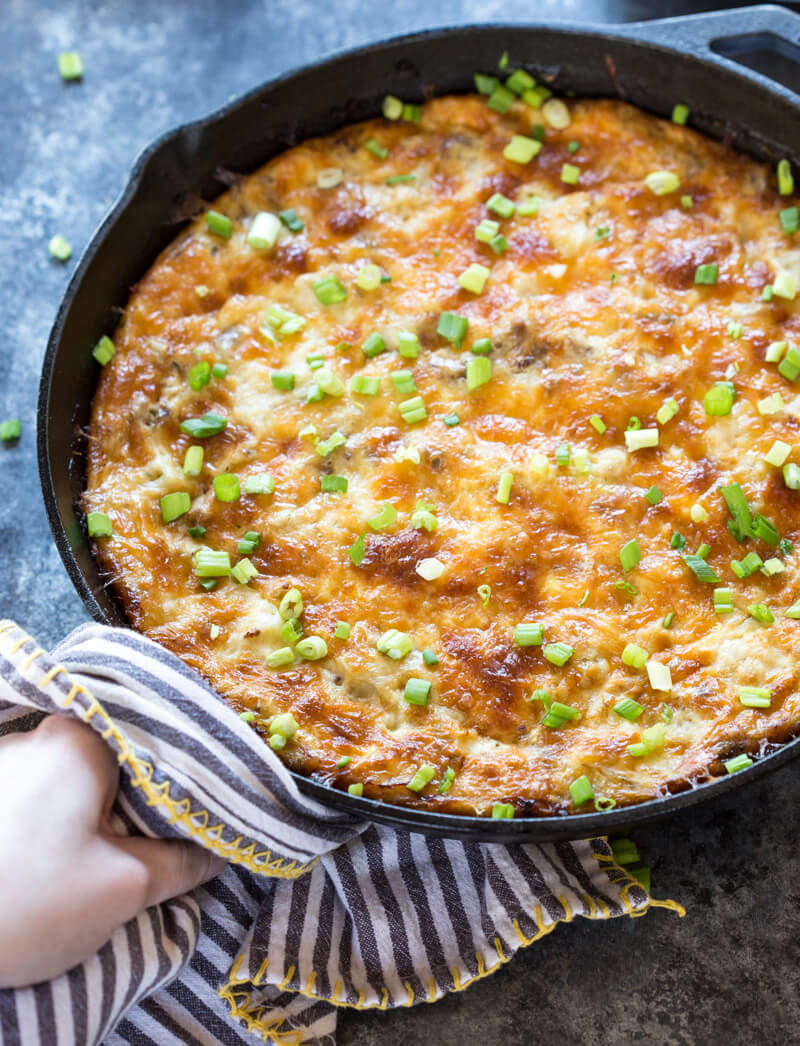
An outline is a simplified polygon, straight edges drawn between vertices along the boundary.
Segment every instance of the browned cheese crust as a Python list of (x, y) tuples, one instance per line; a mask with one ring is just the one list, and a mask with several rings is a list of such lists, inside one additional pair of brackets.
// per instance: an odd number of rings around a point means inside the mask
[[(512, 134), (529, 135), (542, 116), (519, 100), (500, 116), (476, 96), (438, 98), (424, 105), (420, 124), (372, 120), (289, 149), (212, 204), (234, 222), (230, 239), (211, 234), (202, 214), (162, 254), (134, 290), (115, 335), (116, 356), (103, 371), (93, 406), (86, 509), (109, 514), (114, 535), (94, 545), (133, 626), (195, 667), (239, 711), (250, 708), (266, 741), (271, 716), (290, 711), (300, 728), (281, 753), (288, 766), (342, 788), (361, 781), (366, 796), (433, 809), (485, 815), (500, 801), (529, 816), (575, 811), (569, 784), (586, 774), (596, 795), (629, 805), (726, 771), (720, 761), (790, 737), (800, 720), (799, 622), (785, 613), (800, 597), (798, 558), (753, 537), (735, 541), (720, 486), (739, 483), (752, 510), (772, 521), (782, 538), (800, 542), (800, 494), (765, 457), (776, 440), (789, 445), (787, 464), (800, 463), (800, 390), (765, 360), (769, 344), (800, 336), (797, 302), (777, 295), (762, 301), (763, 287), (800, 273), (800, 255), (777, 215), (794, 201), (778, 195), (773, 171), (698, 134), (615, 101), (570, 101), (568, 128), (547, 128), (540, 154), (526, 165), (503, 158)], [(327, 656), (270, 669), (266, 657), (286, 644), (277, 605), (291, 586), (303, 593), (303, 634), (325, 640)], [(224, 577), (211, 592), (199, 586), (192, 557), (202, 545), (231, 554), (247, 530), (261, 534), (248, 584)], [(246, 242), (255, 213), (294, 209), (305, 226), (298, 234), (283, 228), (273, 250), (255, 249)], [(212, 479), (222, 473), (273, 476), (275, 492), (217, 501)], [(522, 622), (543, 624), (545, 643), (566, 643), (575, 651), (563, 667), (546, 660), (543, 645), (519, 646), (513, 631)], [(669, 670), (671, 690), (653, 689), (648, 670), (625, 666), (620, 654), (632, 642)], [(490, 337), (491, 380), (470, 391), (465, 380), (472, 343)], [(728, 416), (707, 415), (704, 394), (724, 379), (733, 381), (737, 398)], [(318, 353), (345, 393), (306, 402), (319, 373), (306, 359)], [(221, 434), (193, 440), (179, 425), (210, 410), (228, 418)], [(495, 192), (517, 203), (539, 196), (539, 213), (499, 218), (485, 204)], [(410, 635), (415, 649), (399, 661), (378, 652), (376, 642), (390, 628)], [(729, 565), (752, 551), (784, 568), (739, 579)], [(719, 585), (700, 582), (681, 557), (705, 545)], [(193, 392), (187, 373), (200, 360), (227, 365), (227, 374)], [(630, 451), (624, 437), (632, 417), (658, 433), (658, 446)], [(190, 512), (163, 524), (159, 499), (173, 490), (190, 493)], [(275, 303), (306, 322), (302, 331), (280, 335), (264, 316)], [(436, 333), (445, 310), (469, 320), (460, 349)], [(474, 237), (479, 221), (497, 220), (508, 247), (500, 253)], [(312, 288), (331, 274), (346, 288), (346, 301), (324, 306)], [(482, 294), (462, 289), (457, 278), (474, 262), (490, 270)], [(557, 729), (543, 724), (548, 701), (559, 701), (580, 713)], [(680, 188), (658, 196), (644, 182), (656, 170), (676, 173)], [(205, 447), (205, 462), (197, 478), (183, 475), (184, 453), (191, 444)], [(742, 707), (741, 685), (771, 690), (770, 708)], [(431, 681), (427, 706), (403, 700), (410, 677)], [(650, 755), (629, 754), (646, 729), (666, 726)], [(420, 395), (428, 416), (409, 425), (398, 404)], [(350, 379), (361, 373), (381, 379), (376, 396), (353, 393)], [(366, 263), (391, 279), (365, 291), (356, 281)], [(433, 780), (418, 794), (405, 786), (422, 764), (433, 767)], [(412, 525), (419, 501), (434, 507), (436, 529)], [(734, 612), (715, 613), (713, 588), (732, 589)], [(418, 335), (418, 358), (398, 355), (399, 332)], [(396, 391), (390, 374), (411, 369), (417, 393)], [(386, 352), (368, 359), (361, 346), (373, 332), (385, 338)], [(635, 538), (642, 556), (625, 572), (618, 553)], [(633, 722), (613, 710), (627, 696), (644, 707)], [(321, 492), (326, 473), (348, 478), (346, 493)], [(397, 519), (378, 531), (368, 524), (388, 501)], [(697, 266), (718, 265), (716, 285), (695, 284)], [(441, 576), (427, 581), (416, 569), (425, 558), (441, 563)], [(275, 371), (294, 372), (294, 390), (272, 388)], [(322, 189), (317, 175), (332, 168), (343, 172), (339, 185)], [(766, 602), (775, 623), (757, 622), (746, 608)], [(497, 502), (500, 476), (514, 474), (508, 504)], [(337, 431), (347, 440), (325, 457), (319, 444)], [(672, 397), (679, 411), (661, 425), (655, 414)], [(347, 551), (364, 534), (364, 558), (355, 566)], [(564, 163), (580, 168), (576, 186), (561, 181)], [(389, 152), (383, 160), (364, 147), (371, 138)], [(349, 639), (334, 638), (338, 620), (351, 624)], [(438, 791), (449, 766), (456, 773), (449, 791)], [(654, 506), (643, 495), (653, 485), (664, 495)], [(569, 445), (570, 464), (558, 465), (554, 454)], [(669, 545), (676, 530), (687, 540), (683, 551)], [(421, 653), (430, 648), (440, 661), (429, 667)]]

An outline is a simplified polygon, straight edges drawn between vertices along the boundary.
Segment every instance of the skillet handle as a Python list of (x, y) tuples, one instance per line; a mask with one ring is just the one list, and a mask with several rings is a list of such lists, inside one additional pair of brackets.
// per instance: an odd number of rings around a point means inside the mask
[(769, 4), (630, 24), (618, 27), (622, 35), (628, 35), (700, 58), (713, 58), (714, 62), (764, 84), (781, 93), (795, 103), (800, 97), (800, 15), (785, 8)]

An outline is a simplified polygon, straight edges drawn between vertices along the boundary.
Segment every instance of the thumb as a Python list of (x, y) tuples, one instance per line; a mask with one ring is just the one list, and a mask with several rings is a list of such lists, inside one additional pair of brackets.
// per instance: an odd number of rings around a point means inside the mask
[(136, 862), (144, 874), (141, 881), (143, 892), (141, 908), (147, 908), (186, 893), (220, 874), (227, 864), (224, 859), (193, 843), (183, 840), (164, 840), (141, 837), (127, 837), (114, 840), (116, 846)]

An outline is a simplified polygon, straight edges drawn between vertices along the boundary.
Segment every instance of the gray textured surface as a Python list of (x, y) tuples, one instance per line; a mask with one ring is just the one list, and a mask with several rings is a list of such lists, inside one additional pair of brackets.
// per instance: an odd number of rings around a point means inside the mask
[[(18, 446), (0, 449), (0, 476), (5, 494), (0, 509), (0, 615), (12, 615), (47, 645), (86, 618), (49, 537), (35, 467), (35, 402), (39, 368), (48, 331), (74, 262), (63, 266), (48, 260), (48, 237), (61, 231), (79, 251), (119, 190), (136, 155), (153, 137), (179, 122), (197, 117), (257, 82), (327, 51), (418, 27), (478, 20), (540, 18), (625, 20), (668, 13), (666, 4), (543, 0), (532, 7), (521, 0), (398, 0), (390, 5), (294, 0), (173, 2), (142, 0), (102, 4), (94, 0), (5, 1), (0, 48), (0, 286), (0, 417), (20, 416), (24, 434)], [(800, 797), (797, 762), (737, 796), (636, 833), (642, 852), (653, 866), (657, 895), (675, 897), (688, 908), (686, 920), (658, 910), (641, 919), (564, 927), (516, 958), (504, 971), (435, 1006), (387, 1014), (344, 1014), (341, 1033), (343, 1046), (405, 1046), (425, 1042), (454, 1046), (481, 1041), (489, 1044), (699, 1044), (800, 1043), (800, 1010), (797, 937), (800, 930), (796, 814)], [(57, 53), (78, 45), (87, 69), (83, 84), (63, 86), (56, 71)], [(669, 13), (680, 13), (697, 5), (669, 4)]]

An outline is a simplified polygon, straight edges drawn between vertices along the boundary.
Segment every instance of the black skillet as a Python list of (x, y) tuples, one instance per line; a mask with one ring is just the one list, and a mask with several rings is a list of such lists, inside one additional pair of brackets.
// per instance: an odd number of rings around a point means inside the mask
[[(711, 14), (619, 26), (495, 25), (439, 29), (375, 44), (331, 57), (266, 84), (201, 120), (172, 131), (150, 146), (135, 164), (128, 185), (81, 258), (55, 321), (43, 366), (38, 409), (38, 456), (45, 503), (56, 543), (69, 575), (92, 616), (103, 623), (126, 625), (124, 614), (109, 592), (88, 549), (78, 499), (84, 487), (85, 435), (98, 369), (90, 350), (102, 333), (111, 333), (130, 289), (178, 232), (201, 197), (210, 201), (226, 188), (223, 171), (250, 172), (280, 151), (308, 137), (325, 134), (346, 123), (375, 116), (387, 92), (413, 102), (431, 94), (471, 90), (474, 71), (493, 71), (502, 52), (508, 51), (511, 68), (523, 66), (563, 90), (586, 96), (619, 96), (657, 114), (668, 115), (677, 100), (691, 105), (691, 125), (715, 138), (722, 138), (760, 159), (772, 161), (785, 154), (800, 164), (800, 111), (798, 94), (748, 67), (752, 64), (800, 84), (800, 17), (776, 6), (760, 6)], [(430, 834), (497, 841), (539, 841), (600, 835), (652, 820), (743, 785), (800, 753), (800, 738), (765, 753), (750, 769), (628, 808), (579, 815), (497, 821), (403, 808), (352, 796), (298, 775), (300, 789), (324, 802), (366, 818)]]

